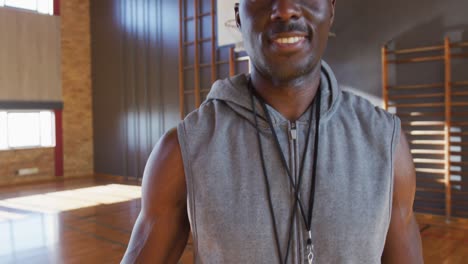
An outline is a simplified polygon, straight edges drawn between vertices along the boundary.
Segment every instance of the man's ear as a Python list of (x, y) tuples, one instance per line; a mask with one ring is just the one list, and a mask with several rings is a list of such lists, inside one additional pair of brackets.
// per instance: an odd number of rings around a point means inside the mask
[(240, 30), (241, 24), (239, 13), (239, 3), (236, 3), (234, 7), (235, 14), (235, 18), (238, 29), (239, 28)]
[(330, 25), (333, 25), (334, 20), (335, 16), (335, 12), (336, 0), (331, 0), (331, 14)]

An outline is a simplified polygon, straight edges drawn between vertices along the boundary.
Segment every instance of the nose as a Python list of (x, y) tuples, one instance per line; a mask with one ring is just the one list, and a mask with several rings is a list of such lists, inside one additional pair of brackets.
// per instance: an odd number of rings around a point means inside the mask
[(276, 20), (286, 21), (289, 20), (294, 19), (292, 20), (299, 19), (302, 15), (302, 10), (299, 5), (298, 5), (296, 0), (277, 0), (276, 2), (275, 0), (272, 9), (271, 20), (275, 21)]

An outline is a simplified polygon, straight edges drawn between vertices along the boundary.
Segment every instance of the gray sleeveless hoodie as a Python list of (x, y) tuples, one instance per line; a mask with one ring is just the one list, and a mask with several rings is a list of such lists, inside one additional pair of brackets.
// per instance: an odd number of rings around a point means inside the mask
[[(250, 96), (247, 86), (248, 76), (240, 75), (235, 77), (215, 82), (206, 100), (199, 109), (188, 115), (178, 128), (178, 135), (184, 164), (188, 196), (188, 212), (192, 230), (196, 263), (280, 263), (275, 244), (273, 226), (262, 168)], [(332, 72), (326, 63), (322, 61), (320, 135), (315, 200), (312, 224), (313, 243), (315, 251), (315, 263), (380, 263), (390, 220), (393, 188), (393, 155), (399, 139), (400, 123), (398, 118), (372, 105), (362, 98), (340, 90)], [(294, 201), (294, 194), (260, 104), (256, 102), (267, 170), (271, 188), (271, 195), (282, 256), (286, 253), (290, 212)], [(291, 123), (272, 107), (268, 107), (285, 156), (294, 178), (298, 179), (300, 159), (307, 154), (301, 189), (301, 200), (308, 201), (310, 190), (314, 140), (310, 140), (309, 153), (304, 153), (310, 111), (306, 111), (296, 122), (297, 132), (296, 141), (291, 136)], [(306, 263), (306, 240), (308, 235), (298, 209), (294, 220), (288, 263)]]

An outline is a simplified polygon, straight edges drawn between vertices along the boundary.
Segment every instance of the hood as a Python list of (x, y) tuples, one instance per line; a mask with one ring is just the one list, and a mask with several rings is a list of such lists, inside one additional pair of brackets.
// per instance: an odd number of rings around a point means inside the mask
[[(241, 74), (236, 76), (222, 80), (219, 80), (214, 83), (207, 97), (207, 101), (214, 100), (219, 100), (224, 102), (235, 112), (250, 122), (254, 124), (254, 117), (251, 102), (251, 96), (248, 87), (249, 74)], [(321, 63), (321, 80), (320, 84), (321, 94), (321, 122), (326, 122), (333, 113), (340, 99), (341, 92), (334, 74), (327, 63), (323, 61)], [(267, 104), (268, 111), (269, 111), (274, 125), (278, 125), (289, 121), (272, 107)], [(255, 98), (255, 105), (257, 113), (260, 118), (261, 125), (267, 127), (265, 114), (259, 101)], [(297, 122), (308, 122), (310, 111), (305, 111)]]

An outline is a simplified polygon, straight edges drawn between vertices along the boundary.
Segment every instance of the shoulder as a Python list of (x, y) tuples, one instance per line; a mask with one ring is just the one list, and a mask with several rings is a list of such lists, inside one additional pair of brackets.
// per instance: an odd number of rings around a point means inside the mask
[(177, 133), (177, 128), (172, 128), (163, 135), (154, 148), (148, 160), (150, 164), (158, 161), (161, 157), (161, 156), (166, 158), (172, 156), (176, 156), (180, 155), (180, 148)]
[(185, 200), (185, 177), (180, 146), (177, 133), (177, 129), (173, 128), (162, 137), (154, 148), (147, 162), (144, 173), (142, 187), (142, 207), (145, 212), (152, 212), (156, 213), (164, 209), (164, 205), (171, 206)]
[(344, 124), (348, 127), (352, 127), (353, 131), (361, 131), (361, 136), (373, 144), (382, 144), (387, 147), (391, 147), (391, 153), (395, 152), (396, 147), (399, 142), (401, 127), (401, 120), (395, 115), (390, 113), (379, 107), (374, 105), (368, 100), (352, 93), (346, 91), (342, 91), (339, 108), (336, 114), (337, 114), (336, 122)]
[(207, 100), (197, 109), (188, 114), (180, 124), (179, 123), (178, 129), (184, 132), (184, 133), (200, 131), (207, 131), (214, 128), (215, 124), (220, 121), (226, 122), (228, 120), (232, 117), (236, 116), (236, 112), (231, 109), (230, 103), (222, 100), (212, 99)]
[(343, 119), (351, 120), (354, 122), (370, 129), (375, 129), (394, 130), (394, 133), (400, 133), (401, 120), (395, 115), (388, 112), (380, 107), (373, 104), (368, 100), (360, 96), (347, 91), (342, 91), (340, 103), (340, 114)]
[(202, 125), (208, 122), (211, 122), (214, 117), (216, 113), (218, 108), (224, 104), (222, 101), (211, 99), (204, 101), (200, 106), (200, 107), (196, 109), (191, 112), (183, 119), (181, 123), (185, 126), (191, 127), (204, 126)]
[(382, 119), (390, 121), (396, 118), (396, 116), (388, 112), (380, 107), (373, 104), (367, 99), (348, 91), (342, 91), (341, 94), (342, 99), (341, 102), (342, 107), (346, 109), (346, 111), (350, 111), (356, 114), (366, 117), (373, 117)]

